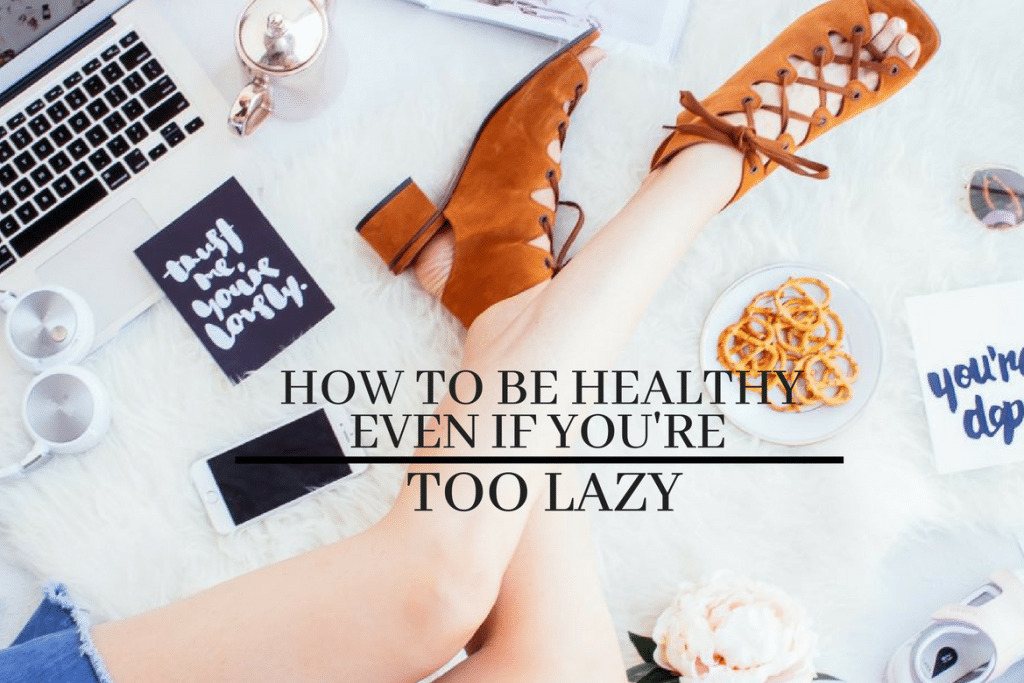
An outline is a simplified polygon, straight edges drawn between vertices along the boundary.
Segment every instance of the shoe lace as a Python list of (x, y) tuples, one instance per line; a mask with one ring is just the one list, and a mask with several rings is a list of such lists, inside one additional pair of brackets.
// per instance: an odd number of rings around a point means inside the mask
[[(842, 96), (840, 112), (847, 99), (858, 100), (864, 95), (864, 85), (858, 80), (861, 70), (880, 72), (886, 67), (881, 63), (886, 57), (883, 52), (866, 41), (867, 33), (863, 25), (856, 25), (851, 33), (851, 56), (830, 55), (831, 51), (822, 44), (813, 49), (813, 62), (818, 72), (817, 78), (798, 77), (792, 69), (783, 68), (776, 72), (780, 89), (780, 106), (757, 105), (755, 97), (749, 96), (741, 101), (748, 124), (734, 124), (707, 110), (690, 91), (681, 92), (681, 105), (704, 122), (665, 127), (683, 134), (693, 134), (735, 147), (743, 154), (751, 173), (759, 171), (762, 157), (799, 175), (825, 180), (830, 176), (828, 167), (800, 156), (790, 151), (790, 143), (782, 140), (792, 119), (821, 127), (825, 126), (833, 116), (826, 106), (829, 92)], [(791, 110), (787, 88), (794, 83), (815, 87), (819, 92), (819, 106), (811, 116)], [(759, 108), (777, 114), (781, 120), (779, 140), (758, 136), (753, 115)], [(832, 63), (848, 65), (850, 70), (850, 81), (844, 86), (829, 83), (825, 77), (825, 67)], [(889, 66), (891, 76), (897, 75), (900, 69), (899, 64)], [(864, 60), (862, 50), (867, 50), (872, 59)]]
[[(556, 207), (568, 207), (577, 211), (577, 221), (553, 262), (549, 258), (545, 263), (557, 275), (569, 262), (568, 254), (583, 228), (585, 221), (585, 212), (579, 204), (573, 201), (561, 201), (557, 175), (555, 169), (551, 168), (547, 172), (545, 177), (549, 184), (554, 196)], [(581, 83), (576, 86), (574, 98), (570, 100), (564, 119), (558, 124), (558, 137), (560, 146), (564, 146), (569, 118), (577, 106), (585, 91), (585, 84)], [(554, 248), (554, 227), (549, 212), (544, 212), (539, 220), (541, 226)]]

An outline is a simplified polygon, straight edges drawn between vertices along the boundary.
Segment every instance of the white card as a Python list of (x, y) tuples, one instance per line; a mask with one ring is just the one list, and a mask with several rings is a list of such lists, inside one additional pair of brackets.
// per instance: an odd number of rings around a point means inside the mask
[(938, 471), (945, 473), (976, 469), (1024, 460), (1024, 291), (1024, 281), (1006, 284), (910, 298), (906, 302), (923, 395)]

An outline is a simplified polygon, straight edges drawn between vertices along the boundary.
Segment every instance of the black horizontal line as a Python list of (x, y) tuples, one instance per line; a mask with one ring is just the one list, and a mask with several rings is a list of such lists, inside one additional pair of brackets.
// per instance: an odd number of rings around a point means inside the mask
[(614, 457), (592, 456), (405, 456), (397, 457), (375, 456), (239, 456), (235, 458), (236, 464), (291, 464), (298, 465), (321, 464), (478, 464), (608, 464), (627, 465), (650, 464), (680, 465), (844, 465), (844, 457), (840, 456), (620, 456)]

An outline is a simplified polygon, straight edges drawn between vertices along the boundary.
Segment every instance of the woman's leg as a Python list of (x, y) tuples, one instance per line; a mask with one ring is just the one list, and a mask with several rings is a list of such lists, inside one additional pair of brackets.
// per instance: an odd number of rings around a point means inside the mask
[[(615, 634), (608, 631), (601, 583), (597, 580), (595, 556), (585, 515), (545, 512), (538, 506), (534, 511), (510, 565), (492, 613), (470, 643), (470, 658), (446, 675), (441, 682), (570, 680), (621, 681), (622, 666), (615, 645)], [(692, 156), (688, 162), (676, 160), (666, 168), (668, 176), (652, 175), (641, 191), (622, 215), (661, 217), (670, 222), (677, 215), (677, 240), (668, 239), (659, 246), (684, 251), (693, 237), (696, 224), (685, 219), (688, 213), (701, 207), (697, 202), (672, 200), (672, 188), (703, 184), (696, 189), (717, 193), (724, 186), (708, 174), (727, 173), (725, 160)], [(470, 337), (484, 348), (501, 338), (512, 335), (534, 300), (543, 295), (544, 285), (486, 311), (481, 324), (470, 330)], [(873, 42), (880, 50), (897, 51), (915, 63), (920, 45), (899, 20), (877, 14), (872, 17)], [(607, 241), (606, 252), (615, 252), (631, 244), (635, 233), (614, 230), (615, 226), (629, 228), (631, 224), (617, 219), (588, 244), (571, 267), (578, 268), (582, 257), (595, 254), (595, 245)], [(759, 114), (758, 125), (770, 136), (778, 121)], [(761, 93), (767, 103), (779, 97), (773, 87), (765, 87)], [(839, 84), (846, 82), (838, 69), (831, 69), (830, 80)], [(868, 87), (873, 87), (876, 77), (871, 74), (861, 74)], [(844, 53), (844, 46), (839, 40), (833, 42), (838, 54)], [(658, 281), (658, 272), (648, 276)], [(671, 268), (674, 256), (666, 260)]]
[[(507, 571), (494, 609), (467, 647), (470, 657), (440, 679), (439, 683), (531, 683), (541, 681), (586, 681), (590, 683), (622, 683), (625, 669), (613, 624), (609, 614), (587, 513), (545, 511), (546, 501), (538, 501)], [(549, 467), (551, 473), (560, 475), (559, 494), (565, 500), (579, 495), (579, 489), (570, 485), (576, 473), (573, 468)]]
[[(485, 480), (512, 468), (527, 481), (532, 496), (518, 512), (502, 512), (483, 504), (471, 512), (457, 512), (440, 503), (429, 513), (419, 512), (419, 486), (404, 487), (391, 513), (366, 533), (225, 583), (183, 601), (128, 620), (102, 625), (95, 630), (96, 644), (117, 683), (210, 680), (221, 682), (357, 680), (411, 681), (441, 665), (471, 637), (498, 601), (492, 620), (495, 633), (485, 643), (499, 642), (509, 609), (543, 610), (544, 589), (515, 577), (542, 576), (530, 555), (551, 556), (551, 546), (566, 542), (576, 531), (551, 529), (549, 519), (529, 524), (547, 467), (433, 466), (415, 463), (409, 474), (438, 474), (441, 480), (466, 470)], [(480, 402), (467, 408), (446, 397), (438, 411), (466, 420), (487, 405), (499, 406), (500, 393), (492, 380), (503, 370), (553, 369), (568, 375), (573, 369), (600, 369), (610, 366), (628, 341), (644, 309), (699, 230), (732, 197), (742, 165), (738, 152), (714, 145), (699, 145), (684, 152), (649, 180), (633, 200), (554, 281), (493, 307), (479, 319), (468, 337), (464, 367), (484, 376), (487, 389)], [(482, 449), (455, 449), (451, 455), (483, 456), (495, 437), (490, 421), (482, 421), (478, 436)], [(530, 436), (528, 453), (549, 454), (554, 433), (539, 428)], [(503, 598), (498, 593), (522, 537), (525, 557), (517, 561)], [(550, 650), (507, 652), (511, 658), (549, 660)], [(792, 102), (800, 102), (800, 86), (792, 86)], [(502, 671), (512, 662), (500, 660), (493, 663)], [(552, 572), (551, 581), (564, 580), (566, 574)], [(551, 412), (567, 412), (572, 407), (561, 404)]]

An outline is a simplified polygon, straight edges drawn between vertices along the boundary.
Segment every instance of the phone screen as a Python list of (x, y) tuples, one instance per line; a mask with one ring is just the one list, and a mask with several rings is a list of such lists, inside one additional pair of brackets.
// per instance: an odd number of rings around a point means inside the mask
[(336, 481), (352, 473), (349, 464), (236, 464), (235, 459), (239, 456), (317, 456), (340, 457), (344, 454), (324, 409), (319, 410), (212, 458), (207, 462), (229, 512), (237, 526), (303, 496), (316, 489)]

